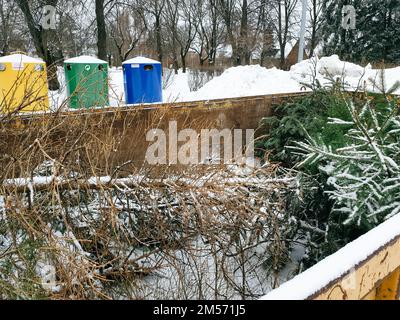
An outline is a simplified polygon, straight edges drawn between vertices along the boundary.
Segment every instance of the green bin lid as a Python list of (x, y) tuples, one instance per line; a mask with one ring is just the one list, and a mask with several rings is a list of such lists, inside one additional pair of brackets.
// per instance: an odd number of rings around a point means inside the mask
[(80, 64), (109, 64), (105, 61), (97, 58), (96, 57), (88, 56), (83, 55), (83, 56), (76, 57), (69, 59), (65, 60), (64, 63), (69, 64), (75, 64), (73, 63)]

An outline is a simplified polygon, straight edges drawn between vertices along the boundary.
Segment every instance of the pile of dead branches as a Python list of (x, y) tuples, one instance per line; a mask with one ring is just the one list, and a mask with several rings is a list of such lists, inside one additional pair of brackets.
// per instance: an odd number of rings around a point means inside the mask
[[(0, 134), (9, 140), (0, 140), (2, 172), (0, 176), (0, 298), (51, 298), (55, 299), (120, 298), (208, 299), (255, 298), (265, 293), (296, 270), (289, 257), (297, 230), (297, 221), (289, 216), (286, 209), (287, 195), (297, 193), (296, 177), (288, 173), (280, 173), (279, 168), (271, 164), (249, 170), (241, 174), (238, 165), (220, 166), (200, 166), (180, 168), (138, 166), (134, 161), (119, 162), (115, 153), (122, 141), (128, 138), (124, 129), (117, 134), (101, 122), (93, 123), (84, 117), (74, 117), (74, 126), (61, 116), (53, 115), (44, 122), (19, 127), (2, 124)], [(102, 140), (98, 139), (98, 131), (102, 131)], [(10, 138), (14, 143), (10, 149)]]

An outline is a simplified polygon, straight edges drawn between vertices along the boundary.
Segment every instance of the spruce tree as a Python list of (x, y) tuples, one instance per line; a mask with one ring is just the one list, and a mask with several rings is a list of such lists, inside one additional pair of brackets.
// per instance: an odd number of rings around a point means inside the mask
[[(400, 37), (399, 29), (400, 23), (400, 0), (325, 0), (323, 6), (323, 13), (325, 24), (322, 29), (324, 41), (324, 55), (338, 54), (342, 59), (357, 62), (377, 62), (400, 63), (400, 51), (398, 48)], [(353, 5), (356, 11), (356, 28), (347, 30), (342, 27), (342, 10), (345, 5)]]
[[(306, 142), (298, 141), (289, 149), (296, 154), (305, 157), (298, 167), (318, 163), (321, 171), (329, 177), (327, 183), (331, 190), (326, 190), (326, 192), (334, 202), (333, 210), (344, 217), (345, 224), (352, 224), (365, 229), (369, 229), (400, 212), (400, 115), (396, 99), (384, 92), (383, 96), (374, 97), (378, 101), (372, 100), (369, 96), (363, 104), (359, 105), (352, 100), (346, 100), (346, 106), (351, 116), (351, 120), (336, 118), (329, 119), (329, 125), (348, 128), (345, 133), (346, 146), (335, 149), (330, 145), (308, 135)], [(396, 83), (387, 93), (391, 93), (400, 88), (400, 83)], [(382, 74), (382, 83), (384, 78)]]

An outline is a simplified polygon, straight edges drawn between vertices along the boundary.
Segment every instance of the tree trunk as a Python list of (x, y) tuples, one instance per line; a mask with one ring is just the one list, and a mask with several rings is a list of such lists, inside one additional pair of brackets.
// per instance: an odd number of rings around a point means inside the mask
[(96, 20), (97, 24), (97, 38), (98, 58), (107, 61), (107, 35), (105, 22), (104, 9), (104, 0), (96, 0), (95, 3)]
[(175, 53), (173, 59), (173, 63), (174, 73), (177, 74), (178, 74), (179, 66), (178, 59), (176, 54)]
[(186, 73), (186, 55), (182, 53), (181, 54), (181, 58), (182, 68), (182, 72), (185, 73)]
[[(178, 55), (176, 51), (176, 49), (173, 49), (172, 56), (173, 62), (173, 66), (175, 74), (178, 74), (179, 66)], [(175, 40), (173, 40), (173, 48), (175, 48), (177, 47)]]
[(202, 51), (201, 49), (199, 55), (198, 53), (200, 67), (203, 67), (204, 65), (205, 60), (203, 58), (201, 53)]
[[(43, 30), (42, 26), (37, 26), (35, 22), (31, 11), (29, 5), (28, 0), (17, 0), (17, 3), (23, 13), (28, 26), (29, 31), (32, 38), (37, 53), (46, 63), (48, 71), (48, 84), (50, 90), (58, 90), (60, 87), (57, 77), (57, 67), (55, 63), (55, 59), (48, 47), (47, 36), (46, 32), (51, 32), (48, 30)], [(52, 0), (54, 1), (49, 1), (49, 5), (56, 6), (58, 0)]]
[(248, 4), (247, 0), (243, 0), (242, 5), (242, 11), (241, 20), (240, 33), (239, 48), (240, 64), (250, 64), (250, 56), (248, 53)]
[(236, 43), (232, 30), (228, 30), (228, 38), (232, 48), (232, 57), (231, 57), (233, 65), (236, 66), (240, 65), (240, 56), (237, 47)]
[[(285, 69), (286, 65), (285, 48), (286, 47), (289, 28), (289, 21), (290, 17), (288, 15), (288, 9), (285, 5), (284, 12), (285, 10), (284, 17), (283, 15), (281, 6), (279, 4), (278, 9), (278, 39), (280, 50), (280, 67), (281, 69)], [(284, 25), (282, 28), (282, 23), (284, 23)]]
[(310, 46), (310, 52), (309, 56), (310, 58), (314, 55), (314, 51), (317, 44), (317, 41), (316, 36), (317, 38), (316, 32), (318, 20), (317, 11), (317, 1), (315, 0), (313, 0), (312, 7), (313, 5), (312, 12), (312, 17), (313, 21), (312, 22), (311, 41)]
[(9, 45), (8, 40), (6, 40), (2, 48), (2, 54), (5, 56), (9, 54)]
[(233, 23), (232, 25), (233, 16), (232, 11), (233, 13), (232, 7), (231, 9), (230, 4), (222, 0), (219, 1), (220, 11), (221, 9), (223, 19), (225, 23), (226, 31), (228, 42), (231, 45), (232, 49), (232, 54), (231, 58), (233, 66), (238, 66), (240, 63), (240, 57), (238, 53), (238, 46), (233, 31)]
[(157, 14), (155, 23), (156, 39), (156, 43), (158, 58), (159, 62), (161, 62), (162, 64), (163, 56), (162, 44), (161, 25), (161, 19), (159, 15), (158, 16)]

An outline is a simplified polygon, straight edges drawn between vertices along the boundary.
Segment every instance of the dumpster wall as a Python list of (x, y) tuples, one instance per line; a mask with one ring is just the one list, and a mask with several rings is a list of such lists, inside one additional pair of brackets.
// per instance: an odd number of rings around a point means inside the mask
[(399, 299), (400, 259), (400, 213), (344, 247), (335, 253), (321, 261), (314, 266), (272, 291), (262, 298), (268, 300), (292, 300), (315, 299), (353, 300), (366, 299)]
[(70, 130), (84, 125), (88, 127), (87, 136), (107, 142), (107, 137), (111, 134), (117, 137), (123, 137), (123, 141), (115, 147), (113, 163), (108, 164), (112, 166), (131, 161), (140, 167), (143, 163), (146, 152), (151, 142), (146, 141), (146, 132), (152, 128), (164, 129), (168, 134), (168, 127), (169, 121), (177, 121), (178, 129), (187, 128), (198, 130), (203, 128), (210, 129), (214, 128), (219, 129), (223, 128), (234, 129), (256, 129), (256, 135), (265, 133), (266, 128), (260, 127), (260, 120), (264, 117), (273, 115), (273, 106), (296, 98), (304, 94), (286, 94), (207, 101), (171, 104), (161, 104), (157, 105), (83, 110), (59, 114), (33, 115), (13, 119), (7, 124), (13, 128), (11, 137), (0, 137), (3, 142), (2, 148), (9, 148), (20, 143), (31, 144), (24, 136), (30, 134), (31, 128), (37, 127), (41, 129), (47, 126), (53, 126), (58, 123), (57, 130), (52, 130), (52, 134), (48, 137), (52, 143), (52, 149), (47, 151), (54, 157), (58, 157), (56, 144), (69, 143), (65, 138)]

